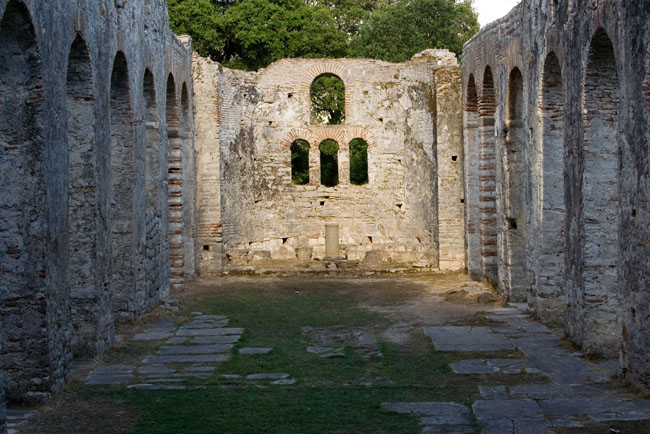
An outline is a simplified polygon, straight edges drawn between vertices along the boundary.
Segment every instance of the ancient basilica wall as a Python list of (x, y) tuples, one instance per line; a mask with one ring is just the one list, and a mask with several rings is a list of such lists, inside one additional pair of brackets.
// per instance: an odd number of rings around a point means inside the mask
[[(168, 295), (170, 284), (170, 256), (181, 255), (180, 280), (193, 274), (195, 248), (191, 239), (194, 221), (193, 135), (191, 53), (189, 41), (183, 42), (170, 33), (165, 0), (85, 0), (75, 1), (0, 0), (0, 164), (5, 177), (0, 187), (0, 368), (9, 402), (39, 402), (59, 390), (68, 375), (73, 354), (88, 355), (100, 353), (113, 341), (116, 319), (136, 319)], [(181, 248), (175, 245), (178, 230), (173, 221), (181, 207)]]
[[(234, 71), (195, 56), (194, 69), (196, 93), (199, 192), (198, 209), (199, 270), (201, 274), (211, 274), (226, 266), (244, 266), (267, 261), (307, 261), (323, 259), (326, 255), (325, 224), (339, 225), (340, 257), (373, 265), (396, 263), (457, 269), (464, 266), (463, 238), (460, 79), (456, 57), (445, 51), (426, 52), (403, 64), (361, 59), (287, 59), (279, 61), (256, 73)], [(314, 80), (323, 75), (339, 77), (345, 86), (345, 119), (339, 125), (321, 125), (312, 120), (310, 90)], [(338, 144), (338, 185), (326, 186), (321, 178), (321, 154), (318, 146), (329, 138)], [(351, 178), (350, 143), (361, 138), (367, 145), (367, 182), (357, 186)], [(298, 139), (308, 142), (309, 179), (301, 186), (292, 182), (292, 146)]]
[(468, 271), (475, 279), (488, 278), (511, 300), (527, 301), (539, 317), (547, 322), (564, 325), (570, 336), (589, 353), (620, 356), (622, 371), (639, 386), (650, 388), (650, 266), (650, 201), (649, 180), (650, 106), (650, 30), (646, 24), (650, 15), (649, 2), (573, 0), (562, 2), (550, 0), (524, 0), (507, 16), (483, 28), (464, 48), (462, 63), (463, 87), (467, 257)]

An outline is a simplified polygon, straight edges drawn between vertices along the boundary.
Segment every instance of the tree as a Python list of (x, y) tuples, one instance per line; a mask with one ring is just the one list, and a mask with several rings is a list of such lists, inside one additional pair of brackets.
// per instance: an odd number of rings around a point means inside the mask
[(219, 2), (208, 0), (168, 0), (168, 5), (170, 25), (174, 32), (178, 34), (189, 34), (193, 40), (193, 47), (201, 56), (208, 57), (221, 62), (225, 56), (226, 44), (225, 31), (221, 12), (222, 6)]
[(227, 66), (251, 70), (262, 68), (277, 60), (288, 57), (306, 57), (310, 58), (333, 57), (345, 57), (347, 50), (347, 43), (345, 35), (337, 29), (333, 18), (327, 9), (321, 6), (311, 6), (300, 0), (242, 0), (227, 8), (224, 14), (226, 29), (232, 50), (224, 60)]
[(359, 34), (351, 43), (351, 55), (359, 57), (367, 57), (399, 62), (407, 60), (416, 53), (428, 48), (446, 48), (459, 55), (465, 42), (479, 30), (476, 12), (473, 11), (470, 0), (465, 0), (458, 3), (454, 0), (399, 0), (395, 3), (374, 12), (369, 22), (361, 28)]

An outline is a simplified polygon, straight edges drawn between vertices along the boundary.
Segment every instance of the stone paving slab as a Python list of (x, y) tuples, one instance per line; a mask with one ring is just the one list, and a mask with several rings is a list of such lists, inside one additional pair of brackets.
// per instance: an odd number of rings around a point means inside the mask
[(247, 348), (241, 348), (239, 351), (240, 354), (249, 355), (258, 355), (267, 354), (271, 352), (273, 348), (250, 347), (249, 347), (245, 347)]
[(473, 427), (469, 426), (447, 425), (436, 425), (434, 426), (426, 426), (422, 429), (421, 434), (472, 434), (475, 432)]
[(252, 374), (247, 376), (246, 379), (249, 380), (259, 380), (270, 379), (274, 380), (287, 379), (289, 376), (289, 374), (283, 373), (262, 373), (258, 374)]
[(523, 418), (521, 419), (515, 419), (511, 420), (507, 419), (500, 420), (496, 419), (481, 422), (484, 428), (481, 434), (554, 434), (549, 428), (548, 422), (544, 419), (531, 419)]
[(197, 344), (233, 344), (239, 341), (242, 335), (219, 335), (215, 336), (197, 336), (192, 338), (192, 343)]
[(133, 338), (133, 340), (147, 341), (156, 340), (161, 340), (169, 338), (173, 336), (173, 333), (170, 331), (157, 331), (145, 332), (147, 331), (140, 333), (136, 334)]
[(570, 397), (597, 396), (608, 395), (612, 393), (608, 390), (587, 385), (581, 385), (577, 386), (571, 385), (543, 384), (528, 384), (512, 386), (509, 390), (511, 397), (515, 399), (523, 399), (528, 398), (536, 400), (540, 400), (553, 399), (559, 397)]
[(127, 383), (134, 379), (134, 375), (130, 374), (125, 375), (89, 375), (86, 379), (86, 384), (91, 385), (101, 385), (120, 384)]
[(193, 365), (188, 367), (187, 367), (182, 371), (185, 372), (202, 372), (207, 373), (214, 372), (217, 368), (214, 366), (196, 365)]
[(166, 346), (161, 349), (160, 354), (165, 355), (177, 355), (200, 354), (205, 354), (222, 353), (230, 351), (234, 346), (231, 344), (212, 344), (208, 345), (190, 345), (170, 346)]
[(508, 394), (506, 390), (505, 386), (479, 386), (479, 391), (483, 399), (503, 400), (508, 399)]
[(162, 364), (185, 363), (216, 363), (229, 360), (230, 356), (229, 354), (202, 354), (198, 355), (166, 355), (150, 356), (143, 359), (142, 363), (149, 364)]
[(134, 384), (127, 387), (131, 389), (148, 390), (186, 390), (187, 388), (186, 386), (178, 385), (170, 385), (150, 384)]
[(543, 412), (555, 418), (570, 418), (578, 416), (588, 416), (596, 420), (596, 416), (601, 420), (625, 420), (622, 418), (626, 416), (631, 416), (633, 420), (646, 419), (650, 418), (647, 414), (640, 412), (638, 407), (632, 401), (624, 401), (619, 399), (595, 397), (575, 397), (571, 398), (558, 398), (539, 401), (539, 405)]
[(241, 335), (245, 329), (241, 328), (209, 328), (207, 329), (185, 329), (176, 331), (177, 336), (211, 336), (234, 335)]
[(489, 327), (457, 326), (424, 326), (424, 334), (431, 338), (437, 351), (484, 351), (507, 350), (514, 350), (516, 346), (503, 335), (493, 332)]
[(499, 367), (487, 366), (485, 360), (475, 359), (471, 360), (463, 360), (459, 362), (449, 364), (453, 372), (457, 374), (494, 374), (499, 372)]
[(138, 372), (142, 374), (150, 374), (167, 375), (176, 372), (176, 369), (168, 367), (164, 365), (160, 364), (153, 365), (145, 365), (138, 368)]
[(474, 414), (479, 421), (490, 420), (511, 420), (524, 418), (529, 419), (543, 419), (544, 415), (542, 409), (535, 401), (528, 399), (522, 399), (520, 400), (481, 400), (475, 401), (472, 407)]

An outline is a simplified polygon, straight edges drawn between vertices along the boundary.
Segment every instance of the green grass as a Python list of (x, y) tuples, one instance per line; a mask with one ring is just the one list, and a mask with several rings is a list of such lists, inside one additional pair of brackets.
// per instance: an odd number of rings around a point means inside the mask
[[(384, 307), (400, 306), (418, 299), (424, 293), (421, 286), (393, 280), (375, 281), (272, 279), (245, 279), (224, 284), (201, 288), (183, 301), (181, 312), (172, 315), (177, 323), (191, 320), (191, 311), (229, 316), (229, 327), (242, 327), (246, 330), (233, 350), (229, 361), (218, 364), (212, 377), (187, 379), (183, 384), (202, 388), (177, 391), (152, 391), (128, 389), (123, 386), (95, 387), (80, 385), (80, 391), (68, 394), (70, 414), (90, 397), (129, 409), (129, 427), (113, 431), (105, 426), (89, 428), (89, 432), (120, 432), (133, 434), (182, 433), (418, 433), (422, 430), (418, 415), (403, 415), (382, 410), (380, 403), (390, 401), (453, 401), (469, 406), (479, 397), (477, 385), (505, 381), (511, 384), (538, 379), (528, 376), (466, 376), (453, 374), (448, 365), (471, 354), (437, 352), (420, 327), (412, 327), (408, 340), (398, 343), (382, 340), (380, 334), (400, 319), (359, 307), (362, 302)], [(301, 332), (304, 326), (319, 328), (341, 326), (370, 330), (378, 337), (383, 356), (380, 360), (365, 361), (350, 342), (345, 348), (343, 358), (325, 358), (307, 352), (308, 345), (317, 345), (309, 334)], [(160, 343), (137, 343), (127, 339), (104, 356), (102, 362), (136, 363), (145, 355), (155, 353)], [(243, 377), (254, 373), (286, 373), (298, 381), (292, 385), (274, 385), (269, 381), (251, 381), (244, 379), (223, 379), (220, 374), (238, 374)], [(263, 355), (240, 355), (237, 350), (243, 347), (273, 347), (272, 353)], [(390, 380), (392, 385), (364, 386), (363, 381), (372, 380)], [(103, 405), (105, 416), (110, 415), (110, 406)], [(505, 354), (501, 357), (520, 357), (516, 354)], [(47, 416), (41, 422), (47, 427)]]

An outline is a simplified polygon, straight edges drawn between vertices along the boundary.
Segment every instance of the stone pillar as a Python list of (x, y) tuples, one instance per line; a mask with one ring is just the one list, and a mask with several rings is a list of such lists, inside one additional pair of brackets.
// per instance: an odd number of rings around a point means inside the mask
[(326, 242), (326, 257), (331, 258), (339, 258), (339, 224), (325, 224)]
[(438, 165), (438, 214), (439, 236), (439, 266), (441, 270), (462, 270), (465, 266), (465, 218), (464, 214), (463, 173), (462, 96), (460, 69), (459, 65), (454, 65), (437, 69), (435, 75), (436, 109), (436, 145)]

